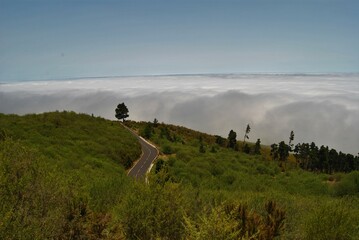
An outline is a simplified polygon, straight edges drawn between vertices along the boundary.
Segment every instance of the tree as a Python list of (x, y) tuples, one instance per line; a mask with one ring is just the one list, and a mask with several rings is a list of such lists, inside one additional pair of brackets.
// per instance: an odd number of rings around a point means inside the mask
[(294, 134), (293, 129), (290, 134), (289, 140), (289, 144), (288, 145), (290, 149), (288, 150), (292, 151), (292, 147), (293, 147), (292, 141), (294, 140)]
[(217, 144), (222, 147), (225, 147), (226, 143), (226, 139), (220, 136), (216, 135), (215, 138), (216, 136), (216, 141), (215, 139), (216, 144)]
[(251, 129), (249, 124), (247, 124), (247, 125), (244, 137), (243, 144), (243, 148), (245, 144), (245, 140), (248, 139), (249, 139), (248, 135)]
[(260, 152), (261, 148), (261, 144), (260, 146), (261, 142), (260, 139), (257, 139), (257, 140), (254, 147), (254, 154), (259, 154), (257, 155), (262, 154)]
[(231, 148), (235, 150), (237, 149), (237, 143), (236, 136), (237, 136), (236, 132), (235, 132), (232, 130), (230, 130), (228, 137), (228, 143), (227, 147), (230, 148)]
[(125, 118), (129, 117), (128, 112), (129, 112), (127, 107), (124, 103), (120, 103), (115, 110), (116, 114), (115, 117), (120, 120), (123, 119), (124, 122), (125, 120)]
[(282, 167), (282, 163), (286, 161), (289, 155), (289, 146), (283, 141), (282, 141), (278, 144), (272, 144), (271, 147), (271, 155), (274, 161), (275, 160), (279, 160), (280, 164), (281, 168)]
[(149, 122), (148, 122), (142, 132), (141, 135), (147, 139), (150, 139), (152, 136), (153, 132), (153, 128), (151, 123)]
[(271, 150), (270, 155), (271, 155), (273, 160), (277, 160), (279, 156), (278, 151), (278, 145), (274, 143), (274, 144), (271, 145)]
[(158, 126), (158, 120), (155, 118), (153, 122), (153, 126), (156, 127)]
[(243, 152), (249, 154), (250, 154), (251, 150), (248, 144), (246, 143), (243, 148)]
[(289, 155), (289, 146), (283, 141), (281, 141), (278, 145), (278, 151), (279, 157), (279, 161), (284, 162), (286, 161)]

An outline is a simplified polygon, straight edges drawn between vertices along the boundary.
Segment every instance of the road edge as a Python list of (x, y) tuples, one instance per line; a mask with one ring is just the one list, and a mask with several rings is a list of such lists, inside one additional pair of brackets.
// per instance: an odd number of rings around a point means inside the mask
[[(125, 125), (121, 122), (120, 123), (123, 127), (129, 131), (135, 136), (143, 141), (154, 148), (154, 150), (155, 148), (157, 153), (156, 156), (151, 163), (149, 168), (147, 169), (145, 177), (145, 182), (148, 183), (148, 176), (152, 169), (154, 165), (154, 163), (157, 159), (159, 155), (159, 151), (157, 147), (152, 143), (145, 139), (141, 136), (139, 135), (133, 130)], [(137, 160), (133, 162), (133, 166), (127, 171), (127, 177), (131, 171), (137, 164), (142, 157), (144, 153), (142, 150), (142, 146), (141, 148), (141, 155)]]

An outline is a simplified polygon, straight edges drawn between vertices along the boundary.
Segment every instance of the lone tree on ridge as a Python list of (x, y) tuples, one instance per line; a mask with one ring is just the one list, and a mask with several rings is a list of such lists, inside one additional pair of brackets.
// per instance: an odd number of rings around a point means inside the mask
[(124, 122), (125, 120), (125, 118), (129, 117), (128, 112), (129, 112), (127, 107), (124, 103), (120, 103), (115, 110), (116, 114), (115, 115), (116, 118), (120, 120), (123, 119)]
[(244, 147), (246, 139), (249, 139), (248, 133), (249, 134), (251, 129), (249, 124), (247, 124), (247, 125), (244, 137), (243, 143), (243, 147)]
[(289, 151), (292, 151), (293, 145), (292, 143), (294, 139), (294, 133), (292, 130), (290, 133), (289, 142), (288, 147), (289, 145)]
[(232, 130), (230, 130), (228, 137), (228, 143), (227, 147), (230, 148), (235, 149), (233, 150), (237, 150), (237, 142), (236, 138), (237, 136), (236, 132), (235, 132)]

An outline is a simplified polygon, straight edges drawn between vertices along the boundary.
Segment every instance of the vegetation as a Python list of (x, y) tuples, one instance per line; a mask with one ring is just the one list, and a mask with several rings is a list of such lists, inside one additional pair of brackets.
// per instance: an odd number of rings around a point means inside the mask
[(244, 148), (246, 139), (249, 139), (249, 136), (248, 136), (250, 132), (251, 129), (249, 124), (248, 123), (246, 129), (245, 134), (243, 140), (243, 146)]
[(307, 170), (324, 172), (330, 174), (334, 172), (350, 172), (355, 170), (359, 171), (359, 156), (354, 157), (352, 154), (347, 154), (340, 152), (339, 153), (334, 149), (330, 149), (322, 145), (320, 148), (316, 146), (314, 142), (310, 143), (312, 144), (307, 143), (297, 144), (294, 150), (295, 156), (298, 162), (300, 167)]
[[(249, 154), (239, 151), (234, 144), (229, 144), (234, 135), (231, 130), (227, 139), (217, 136), (212, 136), (173, 125), (159, 124), (152, 129), (151, 141), (161, 148), (171, 146), (171, 153), (163, 152), (155, 166), (152, 178), (157, 178), (166, 174), (166, 184), (180, 184), (185, 198), (184, 210), (185, 236), (190, 239), (256, 239), (271, 239), (275, 238), (290, 239), (357, 239), (359, 235), (357, 224), (359, 220), (359, 180), (357, 172), (328, 174), (319, 172), (315, 173), (309, 172), (297, 167), (296, 159), (291, 153), (291, 148), (284, 142), (277, 145), (281, 149), (278, 153), (278, 157), (274, 162), (271, 153), (271, 148), (261, 145), (259, 140), (254, 144), (248, 143), (250, 150)], [(266, 227), (258, 222), (266, 222), (262, 219), (277, 219), (274, 229), (278, 229), (274, 235), (266, 235)], [(266, 218), (266, 205), (271, 201), (277, 208), (277, 218), (272, 217)], [(236, 206), (234, 211), (248, 213), (248, 217), (234, 218), (226, 210), (230, 206)], [(127, 122), (128, 126), (141, 132), (149, 123)], [(314, 229), (319, 229), (323, 232), (330, 228), (330, 235), (322, 233), (313, 234)], [(291, 145), (295, 135), (291, 132), (289, 140)], [(242, 221), (249, 223), (247, 227), (240, 225)], [(216, 150), (202, 152), (202, 148)], [(326, 213), (326, 221), (319, 220)], [(338, 220), (331, 219), (332, 213)], [(281, 156), (281, 166), (278, 162)]]
[(125, 120), (125, 118), (129, 117), (128, 111), (129, 113), (129, 111), (127, 107), (124, 103), (120, 103), (115, 110), (115, 117), (120, 120), (123, 119), (124, 122)]
[(227, 147), (232, 149), (237, 150), (238, 148), (236, 136), (237, 138), (237, 136), (236, 132), (232, 130), (230, 130), (228, 137), (228, 143)]
[(182, 127), (157, 123), (125, 121), (127, 125), (157, 145), (162, 152), (148, 179), (148, 184), (126, 177), (126, 159), (136, 160), (140, 154), (138, 141), (118, 123), (73, 112), (57, 112), (35, 115), (18, 116), (0, 114), (0, 239), (7, 239), (359, 239), (359, 172), (329, 174), (321, 171), (314, 173), (300, 169), (291, 153), (281, 169), (277, 162), (272, 160), (271, 149), (260, 144), (259, 138), (255, 144), (247, 143), (250, 150), (249, 155), (235, 147), (228, 147), (231, 140), (198, 132)]

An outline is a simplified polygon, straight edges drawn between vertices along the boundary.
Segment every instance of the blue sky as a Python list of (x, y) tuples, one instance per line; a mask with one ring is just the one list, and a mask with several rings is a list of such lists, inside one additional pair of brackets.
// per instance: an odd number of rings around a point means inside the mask
[(288, 73), (349, 72), (359, 72), (359, 1), (340, 0), (336, 1), (326, 0), (276, 0), (248, 1), (172, 0), (86, 1), (75, 0), (60, 1), (0, 0), (0, 82), (104, 76), (212, 73), (251, 73), (284, 72)]

